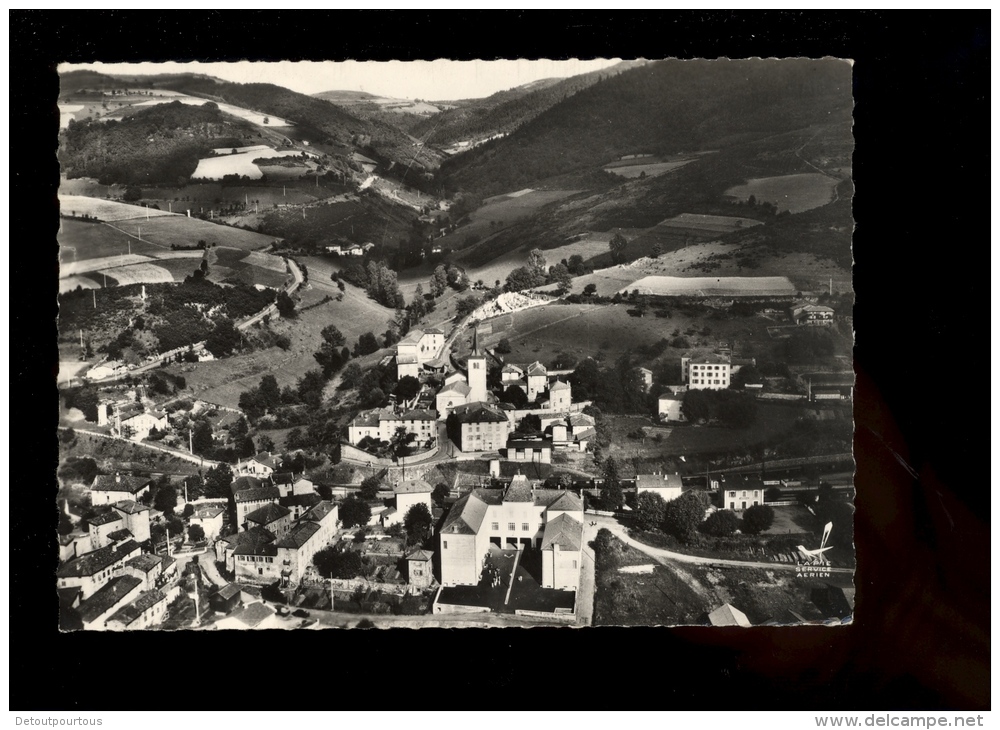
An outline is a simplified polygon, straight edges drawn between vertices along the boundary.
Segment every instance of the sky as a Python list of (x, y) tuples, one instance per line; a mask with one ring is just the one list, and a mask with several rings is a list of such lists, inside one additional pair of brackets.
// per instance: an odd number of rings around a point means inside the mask
[(622, 59), (458, 61), (440, 59), (433, 61), (258, 62), (162, 63), (145, 62), (135, 64), (115, 63), (61, 64), (58, 71), (87, 69), (109, 74), (201, 73), (240, 83), (264, 82), (280, 85), (302, 93), (311, 94), (331, 90), (363, 91), (382, 96), (440, 101), (478, 98), (545, 78), (566, 77), (601, 69), (616, 64)]

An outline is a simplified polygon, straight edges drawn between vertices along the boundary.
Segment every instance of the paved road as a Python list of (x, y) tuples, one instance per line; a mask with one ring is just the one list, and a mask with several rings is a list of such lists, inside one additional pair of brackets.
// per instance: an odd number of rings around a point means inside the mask
[[(594, 521), (598, 523), (593, 529), (607, 528), (617, 537), (625, 543), (664, 564), (668, 561), (673, 561), (690, 564), (709, 565), (727, 565), (735, 567), (754, 568), (772, 570), (797, 570), (799, 566), (792, 563), (746, 561), (690, 555), (666, 550), (650, 546), (633, 539), (627, 533), (625, 528), (613, 517), (584, 514), (589, 528), (589, 522)], [(845, 568), (826, 567), (825, 569), (833, 573), (854, 574), (853, 569)]]
[(220, 574), (215, 564), (215, 555), (213, 551), (207, 550), (199, 560), (199, 564), (207, 581), (220, 588), (229, 583)]

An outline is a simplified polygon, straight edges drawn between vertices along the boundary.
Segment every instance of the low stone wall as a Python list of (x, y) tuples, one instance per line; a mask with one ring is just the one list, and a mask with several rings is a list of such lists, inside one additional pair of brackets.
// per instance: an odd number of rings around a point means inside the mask
[[(374, 466), (390, 467), (397, 466), (395, 459), (377, 457), (363, 450), (344, 442), (341, 446), (341, 459), (364, 465), (370, 464)], [(436, 444), (432, 448), (413, 455), (401, 458), (397, 464), (408, 466), (426, 461), (437, 455), (440, 447)]]

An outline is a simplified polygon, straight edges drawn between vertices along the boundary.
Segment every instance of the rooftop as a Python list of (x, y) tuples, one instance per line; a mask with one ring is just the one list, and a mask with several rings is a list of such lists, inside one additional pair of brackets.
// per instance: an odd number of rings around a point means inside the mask
[(118, 541), (122, 541), (131, 539), (135, 537), (133, 533), (125, 527), (111, 532), (107, 536), (109, 540)]
[(287, 534), (277, 541), (274, 546), (278, 548), (287, 548), (298, 549), (302, 547), (315, 533), (319, 531), (320, 527), (316, 522), (301, 522)]
[(421, 549), (416, 549), (406, 556), (406, 560), (421, 561), (431, 561), (433, 557), (433, 552)]
[(218, 590), (215, 595), (220, 596), (222, 599), (227, 601), (240, 593), (240, 585), (233, 583), (229, 583)]
[(100, 526), (107, 525), (112, 523), (121, 521), (122, 517), (113, 511), (111, 511), (95, 516), (88, 521), (91, 525)]
[(236, 610), (231, 614), (229, 618), (235, 619), (244, 624), (249, 628), (254, 628), (275, 613), (273, 609), (262, 603), (252, 603)]
[(113, 578), (89, 598), (83, 601), (78, 608), (78, 612), (84, 623), (92, 622), (116, 605), (124, 600), (128, 593), (141, 585), (142, 581), (137, 577), (124, 575)]
[(150, 484), (151, 480), (147, 477), (136, 477), (125, 475), (116, 474), (114, 475), (98, 475), (95, 479), (92, 487), (92, 491), (126, 492), (131, 494), (135, 494)]
[(150, 509), (149, 507), (133, 500), (123, 500), (113, 504), (114, 508), (127, 514), (136, 514)]
[(638, 490), (649, 489), (659, 489), (663, 488), (682, 489), (682, 480), (679, 474), (644, 474), (636, 476), (636, 486)]
[(446, 385), (439, 391), (438, 395), (456, 394), (464, 396), (467, 396), (471, 390), (470, 386), (465, 382), (457, 381), (458, 382), (453, 382)]
[(552, 384), (549, 389), (551, 393), (552, 392), (564, 390), (570, 390), (571, 386), (567, 383), (560, 380), (558, 380)]
[(272, 502), (252, 511), (246, 517), (246, 521), (261, 525), (267, 525), (286, 517), (291, 513), (288, 509)]
[(547, 370), (544, 365), (539, 362), (540, 361), (535, 361), (526, 367), (526, 372), (529, 376), (534, 375), (547, 375)]
[(155, 568), (160, 566), (164, 559), (161, 556), (153, 554), (142, 554), (127, 561), (126, 566), (134, 568), (146, 573)]
[(434, 489), (429, 483), (421, 479), (409, 479), (401, 482), (394, 488), (395, 494), (416, 494), (431, 493)]
[(126, 559), (134, 553), (140, 551), (139, 545), (132, 539), (118, 546), (112, 545), (84, 554), (68, 562), (59, 568), (57, 572), (57, 577), (78, 577), (89, 576), (101, 571), (119, 561)]
[(127, 626), (141, 617), (144, 612), (159, 603), (166, 600), (166, 595), (158, 590), (151, 590), (143, 593), (133, 602), (123, 607), (113, 614), (108, 620), (120, 622)]
[(708, 616), (709, 622), (712, 626), (734, 626), (748, 627), (752, 626), (745, 614), (730, 604), (726, 603), (710, 613)]
[(272, 481), (269, 479), (262, 479), (250, 476), (241, 476), (233, 480), (230, 486), (230, 490), (234, 495), (238, 492), (250, 489), (255, 489), (263, 487), (272, 486)]
[(550, 549), (554, 546), (558, 546), (560, 550), (576, 551), (581, 549), (583, 524), (566, 514), (560, 514), (554, 519), (546, 523), (541, 546), (542, 550)]
[(298, 506), (303, 507), (311, 507), (321, 502), (321, 497), (317, 494), (314, 493), (310, 494), (290, 495), (279, 498), (279, 504), (286, 507)]
[(211, 519), (216, 517), (225, 512), (225, 508), (220, 506), (206, 506), (197, 509), (194, 515), (195, 518), (200, 519)]
[(507, 422), (508, 420), (504, 413), (498, 408), (489, 404), (481, 402), (477, 402), (456, 407), (451, 411), (458, 423), (487, 423), (491, 422), (496, 423)]
[(507, 449), (539, 449), (552, 448), (552, 441), (545, 439), (508, 439), (506, 446)]
[(338, 509), (338, 506), (329, 501), (319, 501), (304, 514), (301, 518), (302, 523), (306, 521), (317, 523), (324, 521), (328, 515)]
[(259, 526), (224, 538), (231, 546), (235, 555), (265, 555), (274, 556), (276, 552), (274, 545), (275, 535), (265, 528)]

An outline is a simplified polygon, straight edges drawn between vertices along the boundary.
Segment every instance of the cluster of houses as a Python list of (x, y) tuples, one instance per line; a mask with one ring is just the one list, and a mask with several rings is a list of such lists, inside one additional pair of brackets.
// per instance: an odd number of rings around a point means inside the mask
[(60, 565), (56, 573), (61, 610), (72, 612), (87, 630), (133, 630), (154, 627), (164, 620), (168, 604), (177, 593), (177, 566), (174, 557), (144, 553), (140, 544), (150, 539), (150, 508), (138, 501), (150, 488), (150, 479), (117, 475), (98, 475), (91, 492), (93, 505), (111, 507), (89, 520), (87, 533), (60, 536)]
[[(495, 354), (480, 347), (476, 330), (472, 352), (467, 360), (465, 372), (454, 372), (445, 377), (443, 385), (433, 397), (435, 408), (407, 408), (406, 404), (363, 412), (354, 418), (348, 428), (348, 443), (353, 446), (364, 446), (372, 441), (388, 442), (400, 428), (413, 435), (416, 446), (428, 449), (440, 444), (438, 423), (444, 422), (444, 434), (460, 455), (488, 458), (498, 455), (512, 461), (549, 463), (554, 449), (585, 451), (594, 436), (595, 419), (580, 412), (583, 404), (573, 404), (571, 385), (552, 374), (539, 361), (523, 366), (502, 362)], [(445, 336), (439, 329), (413, 330), (397, 344), (396, 363), (398, 377), (444, 372), (448, 365), (441, 357)], [(501, 400), (487, 385), (490, 359), (500, 368), (500, 389), (521, 388), (526, 404), (519, 408)], [(543, 432), (530, 435), (519, 435), (516, 430), (521, 420), (527, 415), (538, 416)]]
[(342, 256), (353, 256), (360, 257), (364, 255), (374, 248), (374, 244), (370, 242), (362, 244), (353, 244), (345, 245), (339, 244), (327, 245), (324, 250), (330, 254), (334, 254)]

